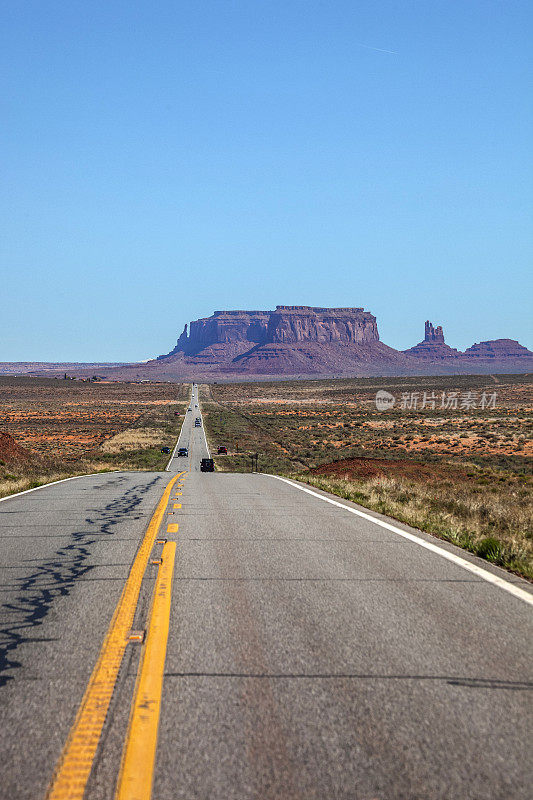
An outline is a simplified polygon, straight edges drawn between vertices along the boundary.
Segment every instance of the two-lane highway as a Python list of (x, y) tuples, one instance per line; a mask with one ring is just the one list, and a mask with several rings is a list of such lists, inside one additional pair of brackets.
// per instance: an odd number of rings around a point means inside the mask
[[(128, 723), (132, 707), (142, 710), (135, 684), (146, 665), (146, 643), (159, 634), (162, 692), (146, 701), (160, 721), (154, 761), (137, 758), (157, 799), (340, 798), (348, 800), (458, 798), (529, 798), (532, 773), (530, 741), (532, 586), (447, 544), (344, 501), (261, 474), (201, 473), (198, 463), (209, 455), (203, 427), (193, 426), (199, 413), (198, 388), (194, 387), (178, 445), (190, 449), (188, 458), (173, 454), (166, 473), (125, 473), (88, 477), (51, 486), (0, 503), (2, 570), (2, 626), (7, 655), (2, 669), (0, 755), (4, 766), (0, 798), (43, 798), (59, 756), (73, 726), (132, 564), (136, 564), (164, 487), (173, 482), (156, 518), (162, 543), (153, 545), (152, 564), (147, 564), (132, 629), (146, 632), (145, 645), (128, 643), (83, 793), (63, 797), (114, 798), (123, 752), (145, 752), (136, 726)], [(176, 542), (172, 579), (151, 598), (156, 575), (162, 576), (158, 555)]]
[[(190, 401), (186, 411), (186, 416), (176, 445), (167, 466), (167, 471), (172, 472), (180, 471), (184, 469), (188, 471), (200, 471), (200, 459), (211, 457), (205, 433), (199, 398), (199, 388), (197, 384), (192, 384)], [(179, 448), (187, 448), (189, 456), (178, 456)], [(198, 418), (201, 422), (200, 426), (194, 425)]]
[[(269, 476), (214, 473), (190, 475), (184, 487), (154, 793), (157, 798), (525, 798), (530, 795), (531, 755), (528, 716), (531, 706), (531, 606), (464, 569), (387, 530)], [(515, 586), (524, 584), (508, 575)]]
[[(2, 764), (1, 797), (10, 800), (21, 798), (42, 798), (75, 716), (140, 542), (167, 480), (167, 475), (134, 472), (96, 475), (59, 483), (0, 502), (0, 685), (0, 760)], [(146, 607), (150, 594), (144, 591), (140, 606)], [(128, 659), (136, 654), (132, 649), (127, 654)], [(118, 685), (116, 699), (122, 690)]]

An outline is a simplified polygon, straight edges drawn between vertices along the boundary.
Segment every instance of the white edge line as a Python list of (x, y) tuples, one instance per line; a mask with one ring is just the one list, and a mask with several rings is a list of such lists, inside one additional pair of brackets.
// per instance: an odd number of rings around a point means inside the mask
[[(115, 474), (119, 472), (124, 472), (129, 470), (112, 470), (108, 471), (93, 473), (89, 473), (73, 476), (55, 481), (48, 482), (36, 487), (8, 495), (4, 497), (0, 498), (0, 502), (24, 495), (47, 487), (53, 485), (75, 479), (99, 475)], [(181, 437), (186, 416), (184, 418), (176, 444), (165, 469), (165, 471), (168, 471), (172, 460), (173, 459)]]
[(203, 431), (206, 448), (208, 458), (211, 458), (210, 448), (209, 447), (206, 434), (205, 427), (201, 405), (199, 398), (199, 392), (198, 395), (198, 403), (202, 425), (202, 431)]
[[(165, 466), (165, 471), (170, 471), (170, 466), (177, 450), (182, 434), (185, 421), (186, 420), (187, 410), (184, 413), (184, 417), (177, 440), (166, 467)], [(191, 395), (189, 399), (189, 405), (192, 401), (192, 384), (191, 386)]]
[(8, 495), (0, 499), (0, 502), (21, 496), (31, 492), (46, 488), (49, 486), (72, 480), (91, 476), (115, 474), (119, 472), (125, 472), (129, 470), (112, 470), (100, 472), (84, 474), (73, 476), (67, 478), (49, 482), (23, 491)]
[(203, 417), (203, 414), (201, 415), (202, 419), (202, 429), (203, 431), (206, 448), (207, 454), (208, 454), (208, 458), (211, 458), (211, 455), (207, 439)]
[(325, 496), (283, 477), (266, 473), (261, 474), (283, 481), (293, 487), (376, 524), (405, 538), (467, 570), (488, 582), (504, 590), (533, 607), (533, 595), (486, 570), (479, 566), (437, 545), (422, 539), (417, 536), (366, 513)]
[[(127, 470), (114, 470), (102, 472), (81, 474), (82, 475), (71, 476), (67, 478), (49, 482), (36, 487), (8, 495), (0, 499), (0, 502), (24, 495), (47, 487), (53, 485), (75, 479), (92, 476), (99, 475), (116, 474), (114, 473), (129, 471)], [(170, 464), (173, 458), (180, 440), (184, 422), (186, 417), (184, 417), (178, 438), (173, 452), (165, 469), (165, 471), (169, 471)]]

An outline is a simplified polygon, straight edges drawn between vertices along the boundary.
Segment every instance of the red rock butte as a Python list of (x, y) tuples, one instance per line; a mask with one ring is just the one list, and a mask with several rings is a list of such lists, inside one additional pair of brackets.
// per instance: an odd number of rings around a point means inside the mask
[(426, 321), (425, 326), (425, 336), (423, 341), (411, 348), (403, 352), (407, 355), (429, 360), (438, 360), (443, 359), (458, 358), (463, 354), (445, 343), (443, 329), (440, 325), (435, 328), (431, 322)]
[(206, 347), (218, 344), (241, 343), (250, 347), (250, 343), (262, 345), (269, 343), (330, 342), (362, 343), (379, 341), (376, 319), (372, 314), (359, 307), (341, 308), (322, 308), (303, 306), (277, 306), (274, 311), (216, 311), (212, 316), (191, 322), (188, 335), (186, 325), (174, 349), (160, 359), (182, 352), (190, 355), (198, 353)]
[[(533, 353), (513, 339), (499, 339), (477, 343), (463, 353), (445, 343), (443, 327), (426, 320), (424, 340), (407, 350), (399, 351), (380, 341), (376, 317), (362, 307), (338, 307), (334, 308), (278, 305), (274, 310), (221, 310), (185, 325), (176, 345), (170, 352), (144, 363), (100, 366), (97, 375), (112, 380), (246, 380), (249, 375), (267, 378), (290, 377), (344, 377), (406, 375), (428, 375), (502, 373), (524, 373), (533, 371)], [(81, 365), (79, 369), (69, 371), (69, 375), (85, 376), (95, 373)]]
[(461, 373), (494, 371), (495, 366), (505, 372), (533, 370), (533, 353), (512, 340), (497, 340), (476, 345), (465, 354), (445, 344), (443, 327), (426, 320), (424, 340), (414, 347), (402, 352), (388, 346), (380, 341), (376, 317), (362, 307), (319, 307), (278, 305), (273, 311), (257, 310), (222, 310), (186, 325), (172, 351), (147, 364), (163, 375), (233, 376), (260, 375), (266, 376), (333, 375), (392, 375)]

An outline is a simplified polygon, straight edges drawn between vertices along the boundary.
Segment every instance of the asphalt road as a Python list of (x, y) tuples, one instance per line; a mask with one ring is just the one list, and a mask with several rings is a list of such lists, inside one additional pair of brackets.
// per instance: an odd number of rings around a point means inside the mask
[[(169, 472), (188, 470), (177, 511), (171, 504), (165, 522), (179, 521), (169, 632), (153, 793), (153, 799), (338, 798), (365, 800), (393, 798), (529, 798), (531, 793), (531, 606), (497, 586), (389, 530), (264, 474), (200, 473), (199, 460), (208, 454), (203, 428), (194, 428), (196, 394), (180, 436), (180, 446), (189, 446), (189, 459), (172, 457)], [(0, 503), (1, 630), (8, 651), (0, 669), (2, 798), (42, 798), (80, 702), (137, 547), (170, 475), (166, 472), (101, 475), (61, 483)], [(113, 797), (141, 648), (129, 644), (87, 789), (89, 800)], [(147, 568), (135, 624), (145, 628), (156, 567)], [(530, 592), (530, 585), (443, 543), (443, 548)], [(421, 541), (437, 541), (411, 530)]]

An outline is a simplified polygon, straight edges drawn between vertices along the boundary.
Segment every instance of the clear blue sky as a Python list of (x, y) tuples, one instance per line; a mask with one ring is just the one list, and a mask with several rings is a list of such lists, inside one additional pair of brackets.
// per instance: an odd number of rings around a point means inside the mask
[(422, 339), (425, 318), (443, 326), (448, 343), (461, 349), (478, 340), (510, 336), (532, 347), (531, 323), (532, 205), (532, 9), (528, 2), (459, 0), (329, 0), (226, 0), (208, 1), (18, 0), (1, 4), (0, 21), (1, 131), (0, 360), (137, 360), (170, 350), (185, 322), (223, 308), (271, 308), (278, 304), (363, 306), (376, 314), (383, 342), (404, 349)]

